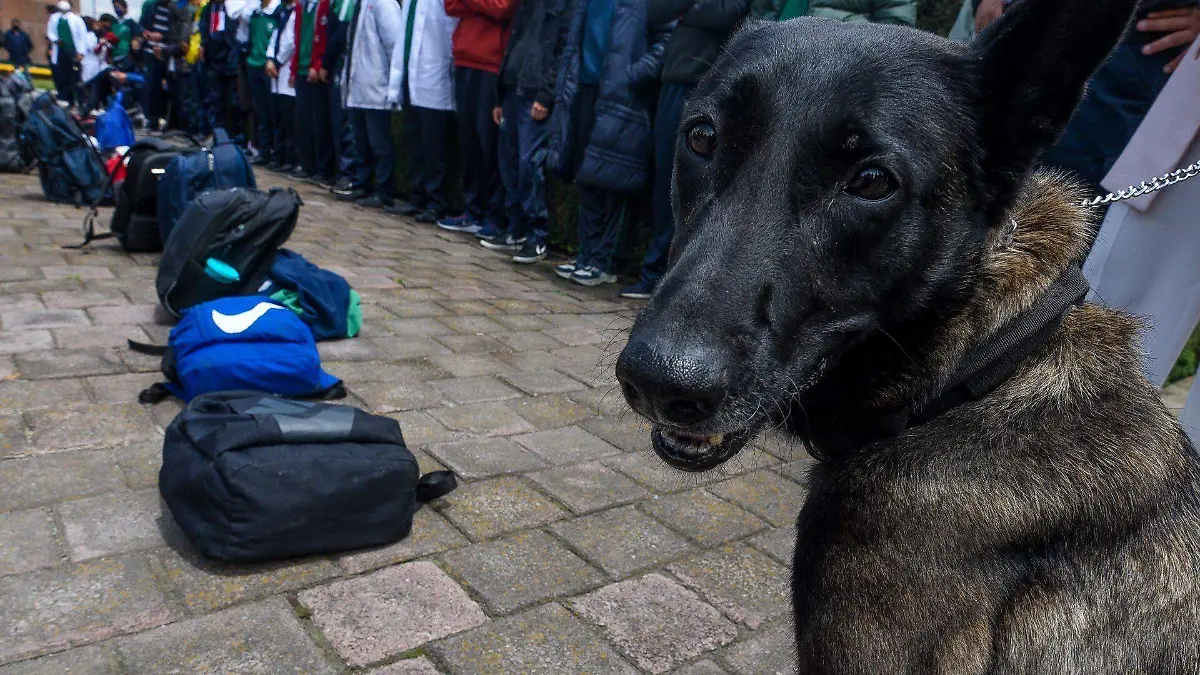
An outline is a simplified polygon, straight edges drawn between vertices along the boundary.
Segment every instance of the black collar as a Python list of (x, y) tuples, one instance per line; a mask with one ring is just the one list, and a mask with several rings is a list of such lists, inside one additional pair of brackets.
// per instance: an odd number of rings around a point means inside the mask
[(1071, 309), (1082, 302), (1090, 288), (1078, 265), (1073, 265), (1064, 272), (1029, 309), (1010, 320), (984, 342), (968, 351), (939, 395), (918, 411), (908, 406), (834, 429), (811, 429), (809, 441), (809, 452), (815, 459), (831, 462), (855, 453), (872, 443), (899, 435), (904, 430), (922, 425), (965, 403), (980, 399), (1010, 377), (1021, 363), (1033, 352), (1044, 345), (1057, 330)]

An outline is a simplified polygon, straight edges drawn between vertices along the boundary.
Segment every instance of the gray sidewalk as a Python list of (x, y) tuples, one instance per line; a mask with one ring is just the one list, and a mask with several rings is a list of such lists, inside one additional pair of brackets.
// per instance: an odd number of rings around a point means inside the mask
[[(804, 495), (804, 451), (772, 442), (744, 453), (721, 472), (692, 477), (666, 468), (649, 449), (648, 431), (623, 404), (611, 368), (637, 305), (620, 302), (611, 288), (593, 292), (555, 279), (548, 265), (520, 268), (469, 239), (337, 202), (306, 186), (300, 224), (289, 246), (323, 267), (339, 272), (362, 294), (366, 326), (358, 339), (320, 345), (327, 371), (346, 380), (353, 405), (397, 418), (424, 471), (450, 467), (464, 480), (456, 492), (419, 512), (411, 537), (390, 547), (260, 566), (230, 567), (197, 558), (160, 502), (156, 487), (163, 429), (181, 407), (171, 400), (150, 408), (135, 403), (138, 390), (158, 380), (158, 359), (129, 352), (125, 339), (164, 343), (170, 326), (155, 323), (155, 255), (128, 255), (104, 241), (85, 254), (59, 248), (78, 241), (83, 211), (42, 201), (35, 176), (0, 176), (0, 648), (0, 674), (335, 673), (421, 674), (532, 673), (666, 673), (759, 675), (791, 672), (789, 573), (793, 522)], [(281, 176), (263, 172), (260, 185), (287, 185)]]

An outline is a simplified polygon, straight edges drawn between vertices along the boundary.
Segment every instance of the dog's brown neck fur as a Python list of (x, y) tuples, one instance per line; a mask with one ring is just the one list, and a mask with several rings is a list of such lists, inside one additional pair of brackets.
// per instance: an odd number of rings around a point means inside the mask
[(1003, 222), (991, 227), (971, 290), (961, 310), (933, 334), (922, 356), (916, 356), (916, 362), (891, 383), (877, 390), (870, 404), (871, 408), (884, 409), (915, 406), (918, 410), (939, 394), (969, 352), (992, 336), (1005, 324), (1028, 310), (1071, 265), (1081, 262), (1091, 241), (1093, 210), (1082, 205), (1084, 190), (1061, 175), (1052, 173), (1035, 173), (1029, 177)]

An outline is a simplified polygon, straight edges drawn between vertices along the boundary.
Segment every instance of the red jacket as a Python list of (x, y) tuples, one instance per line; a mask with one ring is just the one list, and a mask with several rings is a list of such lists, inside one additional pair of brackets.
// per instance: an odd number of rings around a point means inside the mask
[(456, 66), (473, 68), (498, 74), (511, 28), (511, 20), (517, 8), (517, 0), (444, 0), (445, 14), (461, 19), (453, 35), (452, 53)]

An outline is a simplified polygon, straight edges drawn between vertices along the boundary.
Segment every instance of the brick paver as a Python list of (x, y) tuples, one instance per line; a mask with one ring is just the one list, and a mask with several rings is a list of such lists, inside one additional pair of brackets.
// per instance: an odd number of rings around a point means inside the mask
[[(163, 430), (182, 407), (173, 399), (148, 408), (135, 402), (137, 392), (158, 379), (159, 358), (129, 352), (125, 340), (164, 342), (170, 327), (154, 303), (155, 254), (125, 254), (108, 241), (81, 252), (59, 248), (78, 241), (82, 211), (41, 201), (35, 176), (0, 175), (0, 418), (0, 675), (172, 673), (368, 673), (402, 675), (669, 673), (708, 675), (788, 672), (793, 657), (787, 593), (795, 526), (810, 463), (799, 448), (773, 441), (759, 444), (717, 471), (697, 476), (669, 470), (650, 450), (648, 426), (625, 406), (611, 370), (638, 305), (619, 300), (613, 288), (587, 289), (563, 283), (545, 265), (518, 267), (461, 236), (339, 203), (309, 186), (297, 186), (306, 201), (289, 247), (345, 277), (362, 294), (365, 322), (361, 337), (319, 344), (326, 369), (346, 381), (353, 403), (397, 419), (424, 472), (445, 467), (459, 474), (459, 491), (420, 509), (408, 539), (376, 548), (255, 565), (230, 565), (203, 559), (187, 543), (157, 496)], [(260, 185), (285, 185), (282, 176), (263, 172)]]

